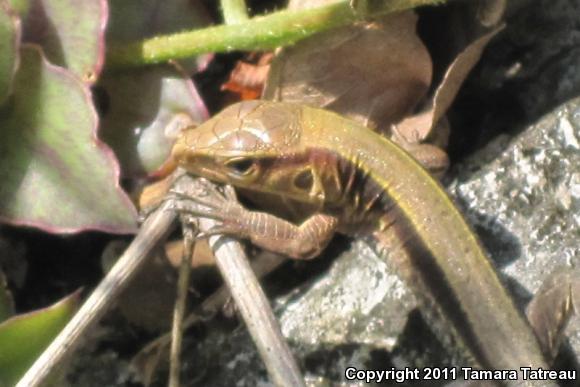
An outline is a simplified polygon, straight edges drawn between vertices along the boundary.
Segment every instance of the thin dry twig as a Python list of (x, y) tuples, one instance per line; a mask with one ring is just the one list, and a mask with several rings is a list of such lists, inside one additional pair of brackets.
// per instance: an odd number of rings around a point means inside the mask
[[(278, 386), (305, 386), (304, 379), (292, 354), (284, 338), (266, 297), (254, 273), (251, 268), (243, 250), (238, 242), (230, 238), (222, 236), (210, 236), (208, 242), (215, 255), (217, 265), (243, 319), (264, 362), (273, 383)], [(215, 186), (204, 179), (195, 179), (185, 174), (175, 184), (175, 191), (187, 195), (197, 196), (220, 195)], [(199, 223), (200, 232), (204, 233), (216, 226), (216, 220), (200, 218)], [(188, 202), (187, 205), (194, 206), (197, 204)]]
[(182, 218), (184, 241), (184, 249), (180, 266), (176, 300), (174, 310), (170, 356), (169, 387), (180, 387), (180, 375), (181, 365), (180, 358), (182, 343), (183, 327), (191, 269), (191, 256), (192, 258), (195, 242), (194, 235), (194, 231), (190, 226), (186, 227), (183, 215)]

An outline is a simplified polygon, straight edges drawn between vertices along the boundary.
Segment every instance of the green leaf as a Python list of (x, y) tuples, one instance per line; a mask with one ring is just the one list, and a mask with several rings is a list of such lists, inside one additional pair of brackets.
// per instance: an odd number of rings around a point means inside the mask
[(12, 90), (12, 85), (13, 79), (18, 63), (18, 56), (20, 40), (20, 22), (18, 18), (10, 7), (6, 0), (0, 0), (0, 105), (4, 102)]
[(54, 64), (67, 68), (87, 83), (94, 83), (98, 77), (104, 63), (104, 35), (108, 14), (106, 0), (35, 0), (24, 22), (24, 41), (41, 45), (48, 59)]
[(31, 46), (24, 46), (21, 52), (21, 65), (15, 79), (13, 96), (0, 115), (0, 218), (12, 223), (29, 225), (55, 232), (73, 232), (89, 229), (120, 233), (134, 232), (136, 228), (136, 212), (131, 202), (118, 185), (118, 167), (109, 148), (96, 138), (97, 117), (93, 107), (88, 87), (66, 70), (49, 64), (43, 57), (39, 49)]
[(62, 329), (74, 314), (77, 309), (79, 301), (79, 291), (61, 300), (52, 306), (29, 313), (16, 316), (0, 324), (0, 385), (14, 385), (35, 360)]

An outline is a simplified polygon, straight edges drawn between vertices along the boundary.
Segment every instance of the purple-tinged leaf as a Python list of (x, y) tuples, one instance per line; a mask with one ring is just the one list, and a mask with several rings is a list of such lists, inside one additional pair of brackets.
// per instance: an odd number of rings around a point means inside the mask
[(24, 22), (24, 41), (38, 44), (42, 46), (47, 57), (52, 63), (67, 68), (81, 78), (85, 82), (91, 84), (96, 81), (104, 63), (104, 36), (108, 13), (107, 0), (33, 0), (30, 11)]
[(88, 87), (64, 69), (49, 64), (43, 57), (39, 49), (32, 46), (24, 46), (21, 52), (21, 64), (14, 83), (14, 94), (10, 102), (0, 115), (0, 182), (0, 219), (10, 223), (34, 226), (53, 232), (75, 232), (90, 229), (119, 233), (136, 232), (136, 212), (131, 202), (118, 185), (118, 167), (109, 148), (96, 138), (97, 117), (93, 107)]
[(13, 317), (0, 324), (0, 385), (14, 386), (18, 380), (72, 317), (77, 309), (79, 302), (79, 292), (77, 291), (49, 307)]
[(0, 0), (0, 105), (4, 102), (12, 90), (12, 84), (14, 75), (18, 66), (19, 57), (20, 31), (20, 20), (11, 8), (7, 0)]
[(186, 126), (202, 123), (208, 117), (208, 113), (191, 80), (174, 66), (166, 65), (104, 75), (99, 84), (108, 95), (108, 108), (102, 117), (101, 136), (115, 151), (121, 163), (124, 176), (140, 176), (153, 173), (160, 169), (167, 158), (176, 136)]

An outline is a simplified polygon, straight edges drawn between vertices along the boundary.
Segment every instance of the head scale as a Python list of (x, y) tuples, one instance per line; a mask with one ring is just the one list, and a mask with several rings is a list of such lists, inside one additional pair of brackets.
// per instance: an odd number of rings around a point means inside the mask
[(323, 200), (323, 196), (315, 185), (315, 176), (306, 147), (301, 142), (301, 107), (297, 105), (262, 101), (248, 101), (232, 105), (200, 126), (186, 130), (176, 143), (171, 154), (178, 164), (190, 172), (215, 181), (254, 190), (285, 195), (300, 200)]

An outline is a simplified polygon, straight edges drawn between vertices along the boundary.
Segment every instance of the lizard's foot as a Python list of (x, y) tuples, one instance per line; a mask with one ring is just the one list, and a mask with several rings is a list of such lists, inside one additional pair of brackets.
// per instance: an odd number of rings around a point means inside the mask
[(173, 190), (170, 192), (174, 199), (172, 209), (184, 214), (197, 217), (213, 219), (219, 223), (208, 230), (197, 235), (195, 239), (202, 239), (214, 235), (220, 234), (237, 235), (239, 236), (244, 234), (244, 220), (248, 216), (249, 212), (238, 203), (235, 192), (231, 186), (226, 186), (221, 190), (213, 189), (209, 189), (194, 196)]

